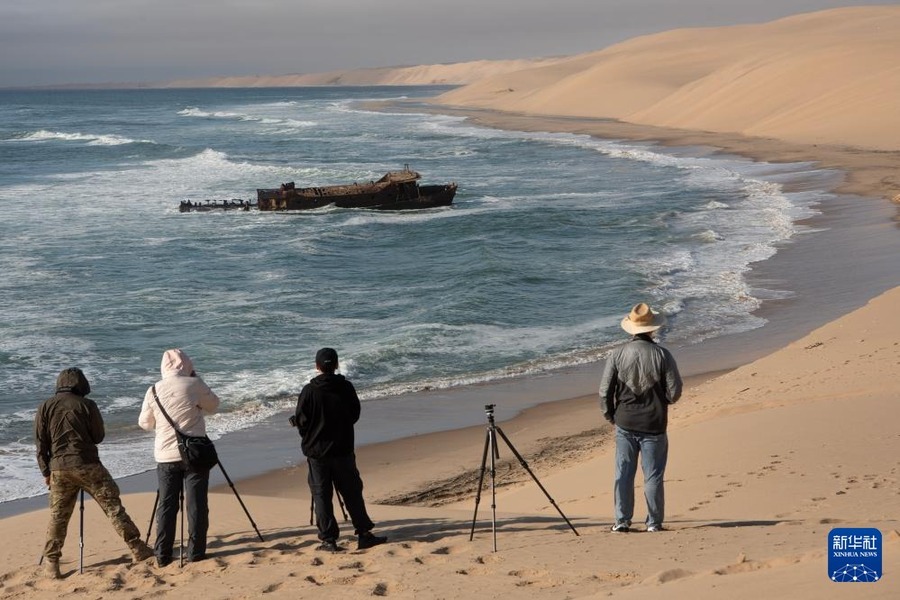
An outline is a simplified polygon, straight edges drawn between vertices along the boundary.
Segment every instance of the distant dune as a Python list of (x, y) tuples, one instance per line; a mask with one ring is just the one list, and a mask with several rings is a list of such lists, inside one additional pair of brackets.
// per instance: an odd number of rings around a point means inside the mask
[(308, 74), (243, 76), (177, 80), (158, 85), (165, 88), (210, 87), (269, 87), (383, 85), (461, 85), (515, 71), (537, 67), (550, 66), (566, 58), (538, 58), (540, 59), (484, 60), (460, 63), (357, 69)]
[(637, 38), (594, 52), (566, 57), (357, 69), (312, 74), (272, 75), (177, 80), (152, 87), (276, 87), (340, 85), (424, 85), (443, 84), (464, 86), (437, 97), (436, 103), (453, 106), (490, 109), (535, 115), (618, 119), (625, 122), (678, 129), (728, 133), (808, 144), (835, 144), (881, 150), (900, 150), (900, 6), (887, 5), (836, 9), (798, 15), (763, 24), (676, 30)]
[(490, 77), (441, 95), (435, 102), (447, 105), (485, 108), (529, 114), (619, 119), (627, 122), (673, 128), (769, 137), (803, 144), (838, 144), (882, 150), (900, 150), (900, 5), (836, 9), (799, 15), (763, 24), (713, 28), (684, 29), (636, 38), (598, 51), (515, 72)]

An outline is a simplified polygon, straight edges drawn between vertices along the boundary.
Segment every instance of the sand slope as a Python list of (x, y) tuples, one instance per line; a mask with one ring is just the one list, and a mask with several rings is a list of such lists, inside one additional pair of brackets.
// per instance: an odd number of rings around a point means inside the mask
[(764, 24), (704, 29), (683, 29), (633, 39), (596, 52), (577, 56), (555, 64), (488, 78), (440, 96), (437, 101), (449, 105), (489, 108), (533, 114), (610, 118), (657, 126), (744, 134), (811, 144), (844, 144), (884, 150), (900, 150), (900, 112), (895, 105), (900, 93), (900, 5), (838, 9), (795, 16)]

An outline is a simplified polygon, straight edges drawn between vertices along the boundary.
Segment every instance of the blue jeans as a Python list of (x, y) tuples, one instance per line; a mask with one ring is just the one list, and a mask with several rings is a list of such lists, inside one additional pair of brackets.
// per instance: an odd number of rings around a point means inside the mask
[(625, 523), (630, 526), (634, 511), (634, 482), (637, 469), (638, 453), (641, 458), (641, 466), (644, 476), (644, 492), (648, 512), (646, 525), (662, 526), (664, 518), (664, 472), (666, 467), (668, 451), (668, 439), (666, 433), (658, 434), (643, 433), (626, 430), (616, 426), (616, 468), (614, 489), (615, 501), (615, 515), (617, 523)]

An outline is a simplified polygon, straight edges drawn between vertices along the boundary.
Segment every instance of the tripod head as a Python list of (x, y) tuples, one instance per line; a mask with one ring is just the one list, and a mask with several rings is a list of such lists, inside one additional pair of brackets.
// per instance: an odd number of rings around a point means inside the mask
[(487, 418), (490, 424), (493, 425), (494, 423), (494, 412), (495, 404), (488, 404), (484, 406)]

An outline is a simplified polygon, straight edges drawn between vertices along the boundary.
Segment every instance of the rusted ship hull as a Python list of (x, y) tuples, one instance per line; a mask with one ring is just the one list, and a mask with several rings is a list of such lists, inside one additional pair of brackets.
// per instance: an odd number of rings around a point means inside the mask
[(403, 170), (389, 172), (377, 181), (317, 187), (296, 188), (293, 182), (282, 184), (279, 188), (267, 189), (257, 189), (257, 199), (255, 203), (238, 199), (220, 201), (210, 200), (197, 202), (182, 201), (179, 208), (180, 212), (206, 212), (220, 210), (249, 210), (253, 208), (262, 211), (295, 211), (310, 210), (329, 206), (391, 211), (425, 209), (451, 205), (457, 190), (457, 183), (434, 185), (419, 185), (420, 174), (407, 168)]
[(301, 193), (293, 194), (285, 194), (279, 189), (268, 190), (262, 189), (258, 190), (257, 208), (262, 211), (285, 211), (310, 210), (332, 205), (341, 208), (361, 208), (375, 210), (398, 210), (421, 209), (451, 205), (457, 189), (457, 183), (442, 185), (419, 186), (417, 195), (411, 197), (391, 191), (372, 193), (347, 194), (340, 196), (319, 196)]
[(432, 208), (451, 205), (457, 189), (457, 184), (453, 183), (438, 185), (419, 185), (417, 181), (420, 177), (417, 172), (407, 170), (390, 172), (380, 179), (369, 183), (303, 188), (295, 188), (293, 183), (283, 184), (279, 189), (257, 189), (257, 208), (261, 211), (288, 211), (309, 210), (330, 206), (342, 208), (359, 208), (375, 210), (408, 210)]

